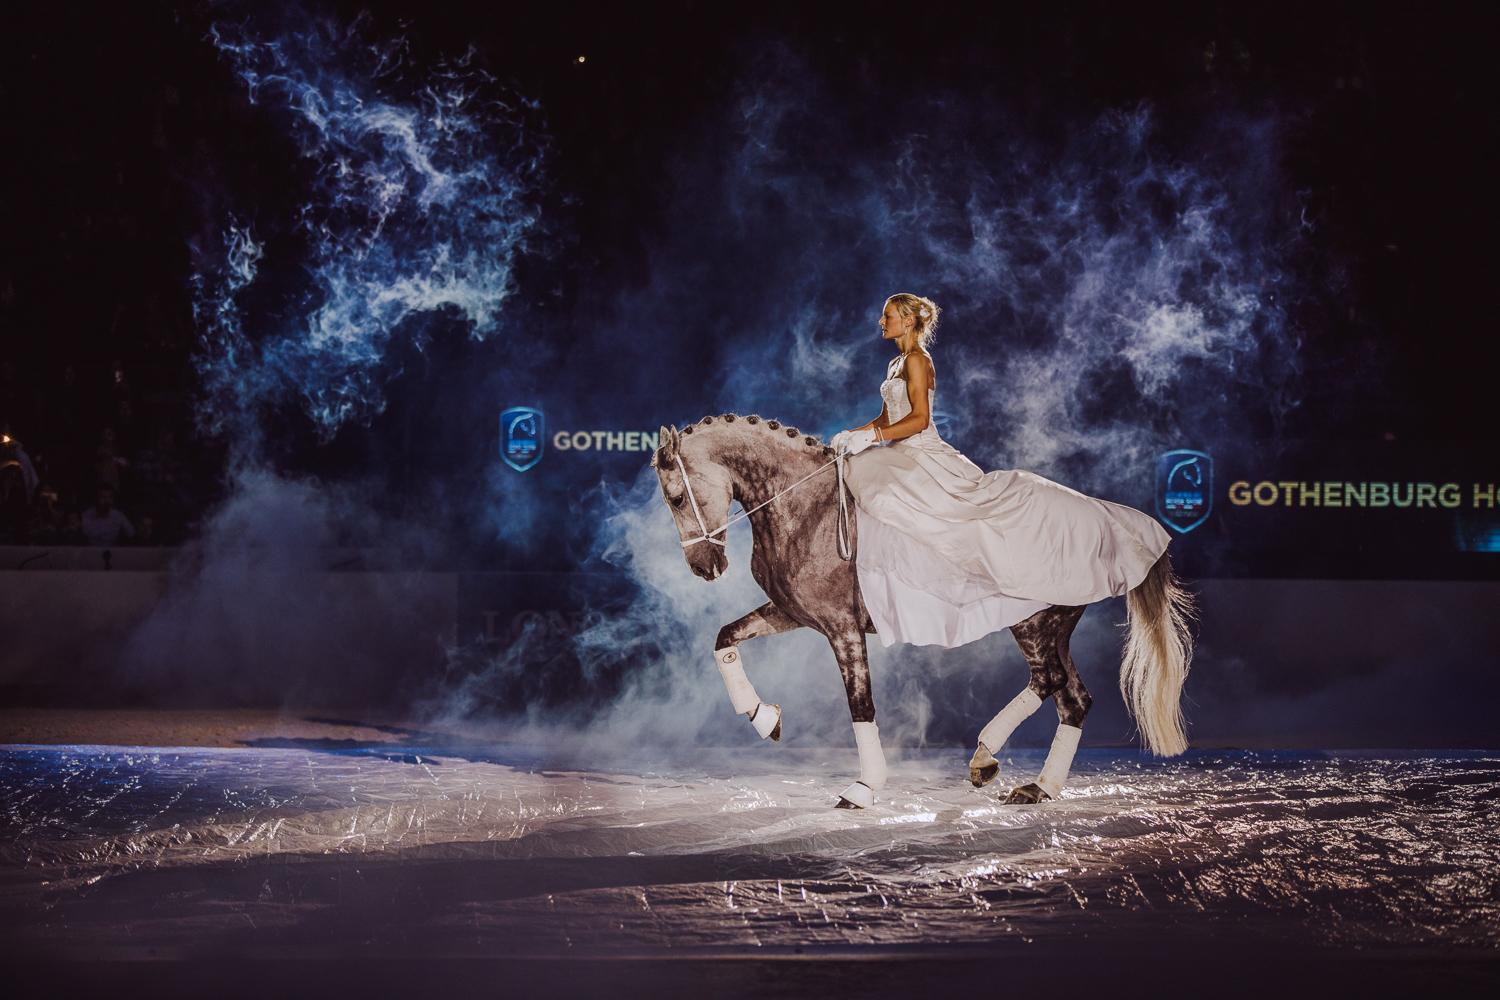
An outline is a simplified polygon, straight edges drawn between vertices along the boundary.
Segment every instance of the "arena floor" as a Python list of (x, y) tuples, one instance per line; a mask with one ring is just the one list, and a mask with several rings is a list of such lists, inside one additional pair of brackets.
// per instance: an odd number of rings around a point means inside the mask
[(941, 977), (949, 986), (1069, 981), (1145, 995), (1188, 973), (1215, 994), (1258, 993), (1279, 979), (1312, 988), (1325, 980), (1382, 992), (1406, 982), (1463, 994), (1494, 982), (1500, 925), (1500, 757), (1491, 752), (1197, 752), (1162, 762), (1132, 752), (1083, 750), (1061, 801), (1005, 807), (1001, 790), (1035, 775), (1042, 751), (1014, 751), (998, 783), (980, 791), (968, 786), (961, 747), (893, 753), (893, 779), (872, 811), (831, 809), (853, 763), (848, 748), (745, 754), (718, 749), (668, 756), (642, 749), (611, 761), (569, 759), (554, 749), (495, 744), (426, 745), (395, 728), (312, 718), (300, 736), (257, 736), (245, 717), (220, 731), (242, 745), (214, 747), (15, 743), (0, 748), (4, 958), (15, 970), (144, 990), (247, 987), (241, 968), (316, 992), (317, 982), (432, 985), (459, 979), (517, 993), (785, 994), (818, 990), (896, 995)]

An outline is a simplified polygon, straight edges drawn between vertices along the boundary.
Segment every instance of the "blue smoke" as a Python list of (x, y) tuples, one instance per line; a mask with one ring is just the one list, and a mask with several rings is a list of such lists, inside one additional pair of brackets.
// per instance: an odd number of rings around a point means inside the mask
[[(759, 410), (823, 430), (851, 426), (879, 414), (877, 386), (892, 348), (878, 341), (875, 322), (885, 296), (900, 290), (930, 295), (946, 310), (933, 347), (938, 376), (937, 406), (954, 442), (984, 467), (1025, 467), (1101, 493), (1128, 491), (1157, 452), (1181, 444), (1211, 442), (1280, 426), (1299, 403), (1301, 362), (1287, 307), (1306, 293), (1290, 265), (1305, 236), (1300, 202), (1279, 169), (1281, 126), (1276, 115), (1224, 112), (1171, 135), (1148, 104), (1065, 121), (1066, 134), (1050, 140), (1005, 104), (962, 93), (921, 93), (862, 120), (820, 80), (816, 67), (791, 49), (773, 46), (747, 68), (747, 85), (720, 126), (736, 153), (728, 164), (705, 163), (686, 190), (707, 191), (716, 204), (674, 205), (674, 219), (710, 219), (725, 235), (724, 263), (743, 254), (766, 262), (740, 279), (734, 312), (780, 323), (731, 340), (719, 365), (714, 406)], [(743, 371), (766, 373), (748, 399)]]
[(457, 326), (478, 340), (497, 332), (516, 287), (516, 260), (533, 246), (541, 229), (537, 201), (544, 177), (544, 137), (530, 126), (536, 103), (501, 90), (470, 53), (426, 69), (408, 64), (403, 40), (365, 40), (360, 21), (343, 31), (306, 18), (301, 29), (265, 39), (243, 26), (214, 24), (208, 36), (243, 82), (249, 98), (284, 119), (307, 177), (304, 195), (289, 219), (268, 221), (294, 234), (293, 259), (277, 261), (278, 270), (297, 279), (264, 291), (276, 304), (247, 317), (247, 301), (257, 289), (258, 264), (269, 264), (267, 244), (250, 235), (259, 225), (229, 225), (222, 256), (204, 254), (194, 278), (195, 312), (204, 343), (196, 361), (203, 394), (202, 423), (242, 447), (259, 441), (261, 420), (278, 407), (295, 401), (325, 442), (350, 420), (366, 420), (383, 409), (393, 343), (401, 339), (420, 349), (441, 325)]
[[(1293, 260), (1306, 233), (1298, 200), (1277, 167), (1282, 126), (1274, 115), (1223, 114), (1183, 134), (1145, 104), (1067, 120), (1067, 130), (1044, 138), (1019, 109), (976, 95), (927, 91), (855, 103), (791, 48), (771, 45), (752, 57), (720, 115), (661, 151), (663, 213), (646, 238), (643, 287), (616, 261), (599, 264), (559, 327), (571, 334), (554, 397), (656, 400), (628, 417), (645, 428), (727, 410), (764, 413), (822, 435), (873, 418), (888, 356), (874, 324), (885, 296), (903, 289), (933, 296), (946, 311), (936, 342), (938, 419), (945, 435), (983, 467), (1026, 467), (1086, 491), (1141, 506), (1153, 456), (1166, 447), (1216, 445), (1279, 427), (1301, 398), (1298, 337), (1288, 312), (1306, 294)], [(286, 240), (273, 239), (274, 219), (234, 224), (197, 281), (206, 422), (242, 445), (260, 442), (259, 419), (295, 401), (323, 437), (380, 411), (396, 344), (422, 345), (441, 322), (483, 339), (496, 331), (516, 290), (516, 263), (538, 237), (544, 142), (526, 127), (533, 104), (499, 99), (468, 59), (426, 73), (407, 65), (400, 44), (351, 44), (353, 34), (314, 29), (262, 41), (220, 25), (210, 35), (255, 99), (287, 121), (309, 179)], [(573, 494), (566, 519), (590, 530), (594, 563), (630, 576), (641, 596), (629, 610), (592, 621), (573, 645), (588, 678), (631, 663), (622, 691), (598, 689), (581, 713), (623, 739), (696, 739), (734, 724), (709, 655), (716, 630), (765, 600), (748, 576), (748, 527), (732, 530), (733, 579), (709, 586), (688, 573), (651, 471)], [(898, 742), (965, 739), (1025, 682), (1006, 635), (954, 651), (871, 648), (883, 728)], [(802, 723), (789, 740), (847, 741), (847, 718), (830, 651), (807, 630), (754, 645), (757, 684), (784, 692)], [(463, 715), (536, 668), (527, 637), (501, 654), (450, 645), (446, 656), (462, 672), (448, 707)], [(526, 526), (563, 518), (563, 507), (495, 462), (486, 465), (480, 492), (505, 496), (501, 517)], [(1079, 633), (1079, 655), (1113, 672), (1115, 636), (1096, 612)], [(517, 706), (522, 717), (545, 726), (569, 719), (569, 711)], [(299, 271), (294, 295), (266, 276)]]
[[(291, 163), (277, 168), (294, 179), (280, 191), (227, 192), (253, 203), (226, 221), (221, 241), (194, 248), (193, 307), (198, 334), (199, 425), (228, 445), (227, 493), (175, 566), (170, 592), (124, 646), (121, 667), (137, 679), (189, 697), (200, 691), (258, 703), (269, 697), (380, 699), (441, 660), (456, 615), (451, 584), (404, 572), (459, 547), (442, 527), (489, 505), (515, 481), (449, 490), (438, 482), (421, 498), (417, 516), (392, 516), (385, 501), (392, 470), (376, 458), (331, 481), (293, 471), (287, 431), (327, 443), (349, 424), (368, 423), (386, 407), (388, 384), (417, 351), (432, 357), (461, 337), (469, 370), (475, 345), (508, 327), (518, 299), (517, 268), (523, 257), (547, 250), (539, 207), (546, 183), (547, 142), (536, 103), (504, 90), (471, 52), (426, 67), (410, 61), (405, 40), (378, 38), (365, 17), (345, 27), (296, 11), (261, 11), (244, 24), (215, 23), (206, 34), (255, 103), (281, 129)], [(277, 661), (245, 636), (274, 637)], [(454, 370), (436, 362), (444, 391)], [(292, 30), (263, 28), (279, 16)], [(521, 504), (506, 503), (509, 524)], [(288, 187), (290, 204), (272, 203)], [(433, 411), (451, 400), (426, 400)], [(342, 547), (376, 544), (380, 551)]]
[[(719, 121), (668, 154), (673, 192), (663, 239), (650, 249), (651, 288), (630, 294), (628, 316), (670, 316), (648, 371), (652, 385), (673, 387), (664, 421), (726, 411), (759, 412), (825, 435), (879, 415), (878, 386), (893, 348), (879, 339), (876, 323), (885, 296), (901, 290), (930, 295), (945, 309), (935, 343), (938, 421), (944, 435), (985, 469), (1023, 467), (1108, 499), (1148, 506), (1154, 457), (1171, 446), (1224, 447), (1274, 434), (1298, 407), (1304, 387), (1293, 304), (1322, 294), (1295, 266), (1308, 232), (1299, 197), (1280, 170), (1282, 125), (1275, 113), (1221, 113), (1171, 129), (1148, 104), (1066, 119), (1051, 140), (1005, 103), (963, 93), (871, 94), (866, 104), (834, 92), (812, 62), (786, 46), (770, 46), (746, 64), (740, 87)], [(652, 471), (628, 484), (603, 486), (590, 511), (604, 518), (596, 558), (638, 580), (643, 596), (632, 614), (589, 629), (578, 640), (583, 663), (608, 655), (639, 663), (613, 713), (629, 738), (672, 739), (652, 726), (667, 718), (678, 733), (754, 742), (729, 711), (709, 657), (715, 633), (764, 600), (748, 576), (747, 526), (731, 529), (731, 579), (708, 585), (687, 573)], [(870, 648), (883, 732), (894, 742), (965, 741), (1026, 682), (1022, 660), (1003, 632), (952, 652), (908, 647)], [(745, 651), (757, 683), (796, 704), (800, 727), (788, 739), (845, 743), (849, 725), (830, 652), (820, 637), (805, 630), (752, 643)], [(1087, 617), (1073, 647), (1099, 694), (1113, 690), (1118, 658), (1118, 600)], [(1120, 703), (1106, 697), (1096, 717), (1109, 737), (1129, 739)], [(1045, 739), (1051, 724), (1041, 720), (1030, 736)]]

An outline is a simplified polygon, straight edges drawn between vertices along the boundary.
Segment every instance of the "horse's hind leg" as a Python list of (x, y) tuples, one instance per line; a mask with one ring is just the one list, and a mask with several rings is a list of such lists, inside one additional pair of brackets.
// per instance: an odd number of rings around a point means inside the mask
[(779, 741), (781, 734), (781, 710), (779, 705), (765, 704), (761, 699), (745, 673), (737, 644), (744, 640), (782, 633), (801, 626), (774, 603), (769, 602), (721, 629), (716, 640), (714, 657), (736, 712), (747, 716), (761, 737)]
[(1010, 628), (1030, 667), (1030, 682), (979, 732), (976, 749), (969, 764), (969, 779), (976, 788), (987, 784), (998, 775), (1000, 764), (995, 754), (1000, 751), (1016, 729), (1039, 708), (1042, 702), (1054, 689), (1054, 679), (1050, 663), (1041, 663), (1040, 650), (1054, 646), (1045, 639), (1055, 631), (1066, 617), (1057, 607), (1045, 608)]
[(994, 753), (1001, 749), (1017, 727), (1034, 713), (1041, 703), (1034, 680), (1009, 702), (981, 731), (978, 737), (976, 749), (969, 763), (969, 779), (976, 788), (987, 784), (998, 775), (1000, 764)]
[(1038, 613), (1012, 627), (1012, 631), (1031, 669), (1029, 689), (1041, 697), (1053, 697), (1057, 706), (1059, 725), (1038, 781), (1013, 788), (1005, 802), (1028, 804), (1059, 796), (1081, 736), (1081, 727), (1092, 701), (1079, 676), (1069, 650), (1070, 637), (1084, 611), (1084, 607), (1053, 606)]

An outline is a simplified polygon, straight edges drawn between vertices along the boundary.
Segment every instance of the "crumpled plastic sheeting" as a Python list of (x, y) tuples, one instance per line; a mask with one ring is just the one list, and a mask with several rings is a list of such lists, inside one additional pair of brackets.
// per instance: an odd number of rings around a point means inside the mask
[(853, 752), (756, 748), (668, 762), (645, 754), (592, 771), (519, 749), (137, 749), (66, 747), (0, 749), (0, 904), (12, 948), (126, 949), (249, 945), (299, 954), (337, 946), (461, 954), (556, 954), (583, 947), (595, 951), (934, 945), (1070, 939), (1082, 934), (1153, 939), (1209, 928), (1339, 948), (1390, 946), (1492, 949), (1500, 939), (1500, 755), (1464, 752), (1359, 754), (1196, 752), (1165, 762), (1121, 751), (1082, 751), (1062, 800), (1033, 806), (1002, 806), (1005, 789), (1034, 778), (1042, 753), (1016, 752), (998, 781), (981, 791), (968, 786), (963, 750), (894, 753), (892, 781), (867, 813), (830, 808), (854, 763)]

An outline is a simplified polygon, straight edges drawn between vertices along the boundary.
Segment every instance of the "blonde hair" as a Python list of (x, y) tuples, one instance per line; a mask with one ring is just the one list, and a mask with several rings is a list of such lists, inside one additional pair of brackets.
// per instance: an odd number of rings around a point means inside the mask
[(886, 299), (886, 305), (895, 304), (902, 315), (914, 319), (918, 336), (918, 346), (924, 351), (928, 349), (939, 321), (940, 309), (934, 301), (929, 298), (910, 293), (897, 293)]

